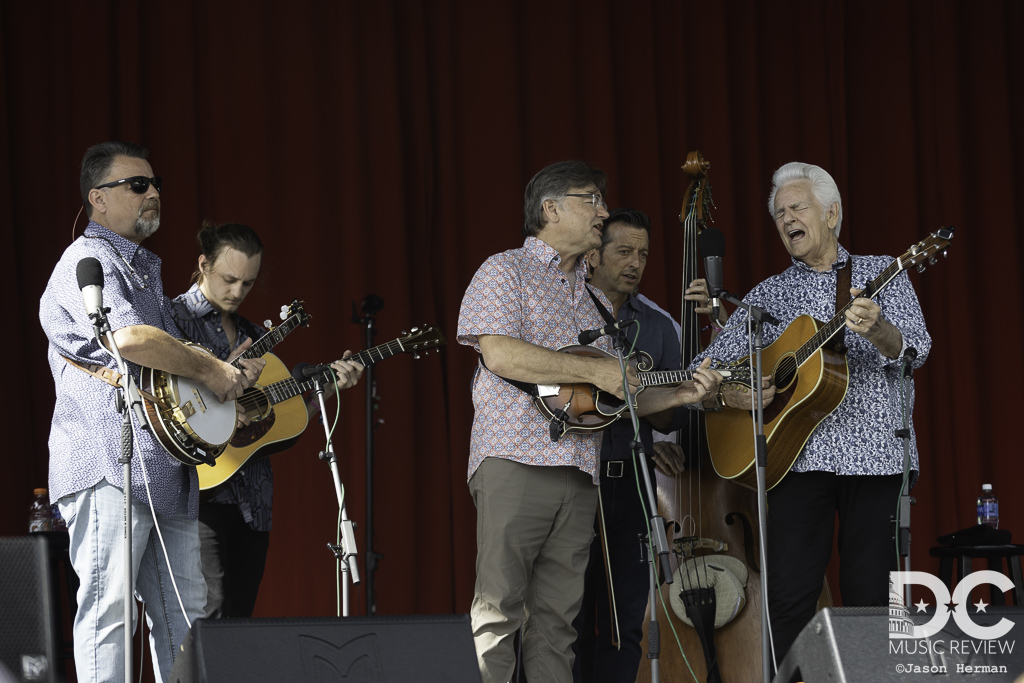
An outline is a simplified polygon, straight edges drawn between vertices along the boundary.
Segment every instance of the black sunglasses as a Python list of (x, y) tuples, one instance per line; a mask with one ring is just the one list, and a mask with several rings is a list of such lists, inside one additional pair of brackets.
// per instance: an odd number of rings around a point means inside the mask
[(114, 181), (97, 186), (92, 189), (99, 189), (116, 187), (124, 183), (129, 183), (129, 187), (131, 191), (137, 194), (142, 194), (146, 193), (151, 183), (158, 193), (161, 192), (162, 180), (159, 176), (150, 178), (143, 176), (135, 176)]

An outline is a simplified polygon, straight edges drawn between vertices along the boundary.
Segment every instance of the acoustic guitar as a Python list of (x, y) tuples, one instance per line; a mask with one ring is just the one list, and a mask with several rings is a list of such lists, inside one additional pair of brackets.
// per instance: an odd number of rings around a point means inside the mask
[[(536, 385), (535, 405), (545, 418), (560, 425), (552, 436), (553, 440), (568, 432), (592, 432), (604, 429), (626, 412), (626, 402), (592, 384), (582, 383), (571, 384)], [(641, 384), (633, 395), (635, 408), (635, 397), (648, 387), (676, 385), (693, 379), (693, 372), (684, 370), (653, 371), (653, 359), (647, 354), (639, 350), (626, 360), (636, 371)], [(749, 368), (738, 364), (719, 369), (727, 383), (750, 385)], [(603, 350), (584, 345), (570, 345), (557, 350), (560, 352), (584, 357), (603, 358), (617, 358)]]
[[(833, 348), (830, 342), (845, 329), (845, 313), (852, 304), (852, 300), (828, 322), (824, 323), (802, 314), (790, 323), (780, 337), (762, 351), (763, 366), (771, 369), (776, 391), (773, 401), (764, 410), (764, 430), (767, 442), (766, 485), (769, 489), (775, 486), (789, 471), (816, 427), (839, 406), (846, 394), (849, 378), (846, 356)], [(727, 408), (706, 414), (706, 427), (709, 451), (714, 469), (722, 477), (756, 489), (755, 449), (751, 433), (751, 411)], [(951, 226), (941, 228), (903, 254), (867, 285), (859, 297), (874, 298), (900, 273), (915, 266), (922, 273), (926, 266), (935, 264), (939, 253), (945, 256), (955, 230)], [(749, 356), (732, 365), (749, 366)]]
[[(201, 490), (212, 488), (225, 482), (255, 455), (266, 456), (288, 449), (295, 443), (307, 425), (307, 410), (302, 394), (314, 387), (313, 379), (299, 381), (292, 377), (283, 362), (271, 353), (264, 356), (267, 363), (256, 385), (245, 391), (238, 401), (252, 423), (237, 432), (214, 463), (198, 465), (197, 470)], [(400, 353), (411, 353), (417, 359), (423, 353), (445, 344), (445, 338), (438, 328), (431, 326), (415, 327), (407, 334), (394, 340), (354, 354), (347, 359), (367, 366)]]
[[(200, 382), (152, 368), (142, 367), (140, 387), (156, 399), (143, 398), (147, 421), (153, 433), (171, 456), (185, 465), (212, 465), (234, 435), (236, 423), (236, 401), (220, 402), (214, 393)], [(283, 323), (272, 328), (230, 364), (240, 369), (242, 360), (262, 357), (294, 329), (308, 324), (310, 318), (303, 309), (303, 302), (295, 300), (287, 307), (282, 307)], [(212, 353), (200, 345), (182, 341), (187, 345)]]

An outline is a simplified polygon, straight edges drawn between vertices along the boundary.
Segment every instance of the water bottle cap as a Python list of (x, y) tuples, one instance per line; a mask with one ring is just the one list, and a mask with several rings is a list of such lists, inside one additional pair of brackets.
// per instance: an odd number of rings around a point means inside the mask
[(37, 488), (35, 489), (34, 490), (34, 495), (45, 495), (49, 492), (47, 488)]
[(983, 484), (982, 488), (984, 492), (985, 491), (991, 491), (992, 489), (992, 485), (990, 484)]

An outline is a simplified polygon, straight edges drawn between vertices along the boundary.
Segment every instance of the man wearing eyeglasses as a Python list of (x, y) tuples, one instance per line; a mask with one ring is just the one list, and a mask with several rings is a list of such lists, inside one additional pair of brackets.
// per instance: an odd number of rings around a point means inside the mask
[[(103, 268), (103, 303), (117, 346), (138, 383), (140, 364), (203, 382), (222, 401), (233, 400), (256, 381), (266, 362), (259, 360), (244, 360), (240, 369), (177, 341), (180, 334), (171, 317), (171, 306), (162, 289), (160, 259), (140, 244), (158, 229), (161, 209), (160, 179), (154, 176), (146, 150), (132, 143), (108, 142), (89, 148), (82, 161), (81, 196), (90, 220), (84, 233), (66, 249), (54, 270), (40, 302), (40, 321), (49, 341), (48, 356), (57, 394), (49, 441), (49, 490), (69, 528), (71, 561), (81, 581), (74, 625), (75, 664), (79, 682), (124, 680), (123, 466), (120, 462), (122, 418), (112, 405), (116, 388), (69, 364), (69, 359), (82, 368), (118, 370), (112, 356), (96, 341), (76, 280), (77, 264), (84, 258), (96, 258)], [(196, 472), (171, 458), (150, 431), (135, 425), (132, 477), (132, 529), (133, 589), (145, 603), (156, 681), (164, 681), (192, 620), (202, 616), (207, 590), (201, 571), (197, 517), (199, 492)], [(151, 505), (155, 512), (167, 559), (158, 540)]]
[[(458, 340), (481, 353), (473, 384), (475, 415), (470, 444), (469, 486), (478, 510), (476, 584), (471, 616), (478, 661), (484, 683), (509, 681), (515, 665), (512, 637), (522, 627), (522, 662), (527, 678), (534, 681), (568, 681), (572, 679), (573, 620), (580, 606), (597, 502), (599, 433), (568, 433), (552, 443), (548, 422), (531, 403), (530, 384), (592, 384), (621, 398), (624, 382), (615, 358), (591, 358), (556, 352), (562, 346), (575, 345), (580, 330), (604, 326), (611, 303), (601, 292), (587, 288), (584, 253), (600, 246), (604, 219), (609, 216), (603, 198), (606, 182), (605, 173), (577, 160), (550, 164), (527, 184), (524, 205), (524, 246), (489, 257), (476, 273), (465, 294), (460, 312)], [(721, 377), (705, 365), (696, 372), (696, 380), (670, 389), (649, 389), (639, 396), (638, 412), (644, 415), (702, 399), (716, 390)], [(626, 379), (632, 391), (640, 384), (634, 371)], [(609, 352), (607, 338), (595, 345)]]

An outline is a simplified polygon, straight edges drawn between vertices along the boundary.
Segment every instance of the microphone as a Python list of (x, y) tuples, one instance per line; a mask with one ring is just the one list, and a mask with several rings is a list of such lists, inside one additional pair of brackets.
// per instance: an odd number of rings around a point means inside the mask
[(90, 319), (96, 319), (102, 316), (102, 312), (104, 277), (100, 262), (95, 257), (87, 257), (80, 260), (77, 265), (77, 279), (82, 295), (86, 311)]
[(380, 296), (371, 293), (365, 297), (361, 304), (361, 310), (363, 314), (369, 316), (374, 315), (384, 308), (384, 301)]
[(712, 307), (712, 318), (717, 324), (721, 303), (719, 296), (723, 289), (723, 260), (725, 245), (724, 235), (717, 228), (707, 227), (701, 232), (699, 244), (700, 250), (704, 259), (705, 269), (705, 278)]
[(299, 363), (293, 369), (291, 374), (294, 379), (300, 381), (328, 373), (333, 371), (330, 364), (323, 364), (313, 365), (306, 363)]
[(603, 336), (612, 334), (625, 328), (635, 323), (636, 319), (631, 319), (607, 325), (600, 328), (581, 331), (577, 339), (581, 345), (587, 345), (599, 338)]
[(720, 229), (708, 226), (700, 232), (700, 254), (705, 260), (705, 280), (708, 284), (708, 296), (711, 300), (711, 318), (718, 324), (718, 312), (722, 305), (722, 300), (718, 297), (722, 292), (722, 258), (725, 254), (725, 237)]

